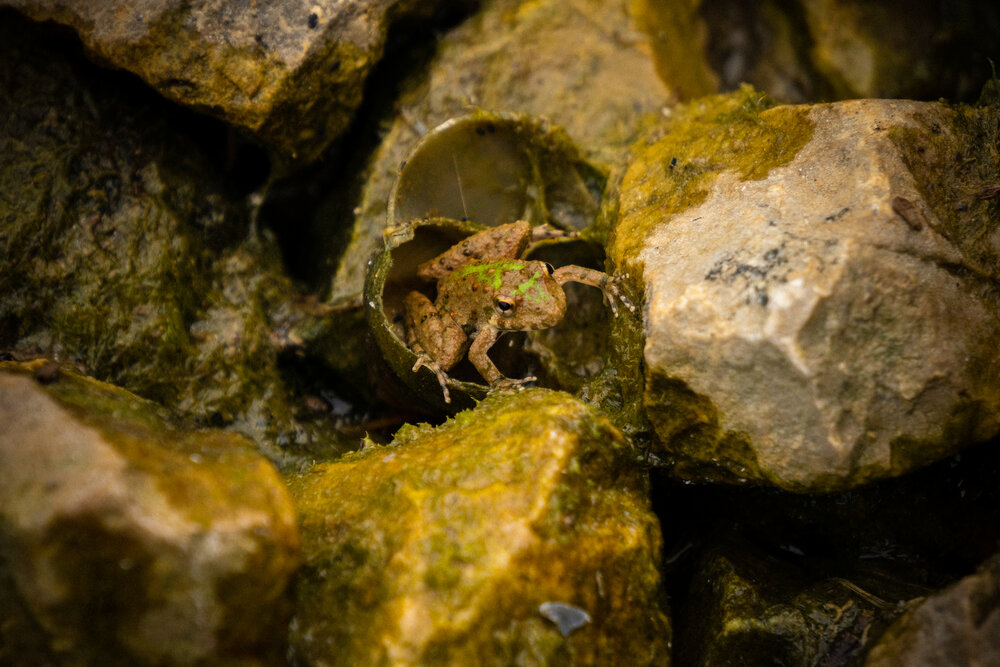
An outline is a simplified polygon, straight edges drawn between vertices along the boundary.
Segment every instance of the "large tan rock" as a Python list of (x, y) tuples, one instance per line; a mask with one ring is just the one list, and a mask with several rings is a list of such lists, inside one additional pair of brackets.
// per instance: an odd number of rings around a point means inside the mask
[(658, 605), (660, 527), (648, 504), (646, 479), (623, 435), (595, 410), (565, 394), (541, 389), (493, 396), (441, 426), (406, 427), (389, 446), (369, 445), (337, 462), (321, 464), (290, 482), (302, 531), (305, 564), (299, 577), (297, 610), (292, 633), (293, 652), (308, 664), (607, 664), (627, 656), (638, 664), (668, 664), (671, 626)]
[(78, 376), (49, 363), (0, 364), (0, 626), (0, 664), (183, 664), (274, 659), (282, 654), (290, 606), (286, 588), (298, 561), (298, 542), (291, 503), (276, 471), (243, 437), (220, 431), (187, 431), (173, 427), (157, 406), (115, 387)]
[(88, 51), (101, 61), (135, 73), (167, 98), (213, 115), (252, 133), (287, 157), (307, 162), (318, 156), (345, 128), (361, 100), (365, 78), (383, 53), (390, 18), (431, 12), (442, 2), (416, 2), (404, 0), (297, 0), (278, 2), (247, 3), (237, 0), (143, 0), (139, 2), (76, 0), (5, 0), (1, 4), (11, 6), (37, 20), (53, 20), (76, 29)]
[(1000, 313), (996, 287), (1000, 274), (1000, 218), (997, 214), (997, 108), (952, 107), (936, 103), (871, 100), (771, 109), (750, 91), (694, 103), (670, 121), (660, 136), (638, 150), (621, 187), (621, 219), (610, 251), (619, 263), (642, 275), (646, 293), (646, 405), (652, 424), (679, 476), (767, 482), (792, 490), (827, 491), (902, 473), (995, 434), (1000, 428), (1000, 358), (996, 344)]

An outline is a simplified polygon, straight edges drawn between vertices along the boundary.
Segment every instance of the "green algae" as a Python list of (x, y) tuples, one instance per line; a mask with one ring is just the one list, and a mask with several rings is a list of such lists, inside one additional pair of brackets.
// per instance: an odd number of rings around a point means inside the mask
[(997, 241), (1000, 231), (1000, 107), (993, 105), (975, 107), (957, 105), (950, 107), (935, 107), (916, 114), (911, 125), (900, 125), (890, 128), (888, 135), (899, 150), (903, 160), (914, 177), (919, 191), (942, 225), (933, 229), (952, 244), (961, 254), (964, 266), (957, 267), (994, 281), (1000, 280), (1000, 252)]
[[(390, 446), (371, 446), (288, 480), (297, 505), (307, 563), (301, 574), (293, 643), (300, 657), (345, 665), (399, 658), (424, 664), (491, 663), (522, 654), (581, 664), (625, 655), (644, 656), (641, 662), (665, 663), (669, 628), (656, 606), (657, 578), (654, 562), (660, 532), (645, 499), (646, 477), (633, 463), (628, 443), (606, 418), (564, 393), (538, 389), (494, 395), (436, 428), (425, 425), (407, 427)], [(594, 621), (565, 639), (537, 612), (539, 603), (557, 599), (588, 609)], [(595, 570), (602, 582), (595, 588)]]
[[(134, 624), (160, 607), (173, 605), (174, 587), (190, 587), (194, 594), (212, 596), (205, 603), (220, 607), (213, 656), (222, 661), (252, 654), (276, 657), (283, 651), (284, 633), (262, 630), (289, 617), (286, 585), (298, 562), (298, 541), (291, 502), (275, 468), (258, 453), (250, 441), (234, 433), (217, 430), (192, 430), (159, 405), (116, 387), (40, 360), (26, 363), (0, 362), (0, 373), (29, 378), (76, 421), (81, 432), (95, 431), (102, 446), (114, 451), (104, 455), (124, 465), (119, 473), (109, 473), (108, 499), (80, 504), (79, 513), (53, 518), (40, 535), (21, 535), (11, 525), (4, 526), (4, 538), (45, 550), (53, 576), (59, 576), (64, 587), (62, 597), (43, 609), (47, 625), (41, 636), (51, 636), (51, 649), (56, 655), (70, 650), (98, 663), (110, 656), (122, 656), (122, 663), (147, 660), (127, 635), (141, 632)], [(136, 519), (115, 516), (115, 503), (128, 501), (117, 496), (124, 492), (136, 494), (132, 501), (148, 509), (165, 500), (165, 522), (189, 522), (197, 537), (177, 538), (171, 548), (158, 543), (163, 538), (154, 529), (147, 533), (133, 525), (122, 529)], [(260, 523), (259, 530), (244, 537), (242, 558), (229, 552), (214, 565), (184, 563), (200, 549), (199, 540), (220, 532), (222, 544), (228, 541), (234, 528), (225, 521), (242, 515)], [(171, 657), (184, 661), (201, 656), (197, 642), (174, 647)], [(218, 577), (214, 587), (195, 584), (200, 577)], [(81, 467), (79, 460), (60, 462), (68, 470)], [(198, 575), (189, 578), (188, 567), (195, 567)]]
[[(211, 526), (220, 496), (215, 484), (222, 478), (231, 486), (231, 502), (259, 506), (280, 495), (280, 483), (271, 464), (258, 453), (250, 441), (236, 433), (214, 429), (189, 429), (165, 408), (121, 388), (83, 376), (63, 367), (56, 382), (44, 384), (46, 392), (79, 421), (101, 433), (129, 463), (135, 470), (150, 474), (157, 479), (158, 487), (177, 509), (187, 511), (185, 517), (205, 528)], [(0, 372), (30, 376), (48, 362), (37, 360), (28, 363), (0, 362)]]
[[(655, 375), (647, 384), (644, 396), (648, 417), (655, 425), (660, 444), (654, 448), (652, 454), (658, 464), (669, 468), (681, 479), (737, 484), (766, 478), (756, 460), (756, 455), (746, 433), (724, 429), (718, 410), (709, 398), (693, 391), (681, 380)], [(699, 447), (690, 447), (689, 442), (699, 442)]]
[(691, 99), (718, 92), (718, 78), (704, 56), (704, 31), (698, 11), (700, 0), (688, 0), (681, 2), (658, 2), (654, 0), (633, 0), (632, 7), (642, 28), (650, 37), (655, 65), (660, 78), (682, 99)]
[(232, 195), (206, 155), (184, 129), (184, 122), (134, 85), (40, 47), (30, 39), (34, 33), (4, 23), (4, 65), (0, 70), (0, 111), (7, 119), (0, 141), (0, 264), (0, 351), (20, 359), (44, 355), (77, 365), (89, 374), (176, 409), (204, 424), (230, 425), (251, 437), (276, 460), (291, 461), (304, 450), (336, 450), (344, 445), (330, 436), (321, 418), (314, 423), (299, 418), (300, 390), (283, 375), (280, 342), (273, 337), (275, 330), (291, 329), (297, 317), (293, 285), (284, 273), (275, 241), (252, 229), (245, 205)]
[(674, 108), (645, 141), (638, 142), (619, 187), (617, 219), (604, 219), (603, 224), (608, 226), (609, 254), (614, 264), (638, 275), (638, 256), (649, 233), (658, 225), (668, 223), (671, 217), (704, 201), (714, 179), (724, 172), (734, 172), (742, 180), (761, 180), (773, 169), (788, 164), (812, 137), (813, 124), (808, 117), (808, 106), (779, 106), (763, 94), (744, 84), (740, 90), (729, 94), (708, 96)]

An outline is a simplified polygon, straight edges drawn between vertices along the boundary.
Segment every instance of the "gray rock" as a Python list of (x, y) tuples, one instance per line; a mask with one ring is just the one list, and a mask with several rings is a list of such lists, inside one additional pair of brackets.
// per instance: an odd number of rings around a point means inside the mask
[(115, 387), (88, 379), (39, 361), (27, 364), (0, 363), (0, 569), (0, 623), (6, 639), (0, 646), (0, 662), (7, 664), (107, 664), (107, 660), (147, 664), (185, 664), (242, 659), (273, 659), (282, 653), (290, 607), (286, 587), (298, 563), (298, 541), (291, 502), (274, 468), (240, 435), (218, 431), (188, 431), (171, 426), (161, 408)]
[(76, 29), (89, 52), (99, 60), (137, 74), (167, 98), (205, 112), (251, 132), (285, 156), (307, 162), (318, 156), (344, 129), (361, 100), (364, 81), (383, 51), (390, 19), (429, 13), (442, 3), (401, 0), (295, 0), (272, 3), (247, 3), (236, 0), (145, 0), (140, 2), (75, 0), (3, 0), (2, 5), (12, 6), (38, 21), (53, 20)]
[[(714, 116), (708, 102), (692, 104), (693, 118), (640, 152), (623, 182), (616, 254), (620, 262), (642, 272), (647, 298), (646, 401), (651, 420), (678, 475), (764, 481), (791, 490), (816, 491), (844, 488), (911, 470), (997, 433), (1000, 428), (1000, 379), (998, 369), (1000, 219), (993, 194), (997, 176), (997, 109), (902, 101), (861, 100), (809, 107), (778, 107), (755, 116), (747, 104)], [(627, 247), (642, 241), (637, 263), (629, 263)]]
[(945, 590), (927, 599), (895, 622), (871, 651), (865, 663), (866, 667), (889, 667), (893, 666), (922, 667), (960, 665), (986, 666), (1000, 663), (1000, 556), (995, 556), (986, 562), (977, 573), (967, 576)]

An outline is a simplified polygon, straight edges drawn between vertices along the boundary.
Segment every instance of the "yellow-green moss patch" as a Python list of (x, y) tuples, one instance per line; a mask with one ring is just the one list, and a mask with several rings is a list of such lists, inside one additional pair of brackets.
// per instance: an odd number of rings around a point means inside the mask
[[(665, 664), (670, 626), (657, 605), (659, 528), (646, 500), (646, 475), (634, 465), (628, 443), (606, 418), (566, 394), (539, 389), (491, 396), (473, 410), (462, 412), (441, 427), (408, 426), (390, 446), (370, 446), (337, 462), (320, 465), (289, 482), (298, 510), (307, 562), (301, 574), (293, 643), (302, 659), (333, 664), (409, 663), (414, 664), (484, 664), (551, 661), (591, 664), (630, 655), (643, 664)], [(593, 620), (566, 637), (538, 611), (539, 605), (554, 600), (585, 610)]]
[(722, 172), (734, 172), (743, 180), (758, 180), (766, 178), (771, 169), (788, 164), (812, 137), (813, 127), (806, 106), (776, 106), (768, 97), (747, 85), (737, 92), (706, 97), (672, 109), (665, 121), (634, 148), (631, 162), (620, 184), (618, 220), (611, 234), (609, 253), (615, 265), (632, 268), (649, 232), (675, 215), (704, 201), (713, 180)]

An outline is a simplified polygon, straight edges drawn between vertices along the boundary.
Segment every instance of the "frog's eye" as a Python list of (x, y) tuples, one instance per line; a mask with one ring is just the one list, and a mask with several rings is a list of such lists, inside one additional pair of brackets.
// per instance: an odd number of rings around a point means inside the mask
[(546, 270), (550, 276), (553, 275), (555, 269), (554, 268), (551, 264), (545, 262), (545, 266)]
[(514, 300), (508, 297), (503, 296), (499, 296), (494, 299), (494, 308), (497, 314), (503, 317), (510, 317), (514, 316), (516, 309)]

